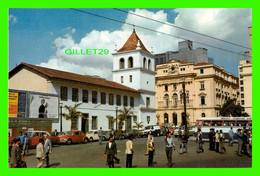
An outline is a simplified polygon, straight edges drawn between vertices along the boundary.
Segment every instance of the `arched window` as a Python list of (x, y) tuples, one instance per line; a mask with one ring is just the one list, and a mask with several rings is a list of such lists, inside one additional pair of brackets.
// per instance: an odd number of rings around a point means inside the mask
[(148, 63), (148, 69), (151, 70), (151, 60), (149, 58)]
[(164, 123), (169, 123), (168, 120), (168, 114), (166, 113), (164, 113)]
[(169, 105), (169, 95), (167, 94), (165, 94), (164, 98), (165, 102), (165, 106), (168, 107)]
[(133, 68), (133, 59), (134, 58), (130, 57), (128, 59), (128, 68)]
[(206, 117), (206, 114), (204, 113), (201, 114), (202, 117)]
[(178, 96), (175, 92), (173, 95), (173, 102), (174, 106), (177, 106), (178, 102)]
[(173, 122), (176, 127), (177, 125), (177, 121), (178, 123), (177, 118), (177, 113), (175, 111), (173, 114)]
[(143, 68), (146, 68), (146, 58), (144, 56), (143, 61)]
[(120, 69), (124, 69), (124, 60), (125, 59), (121, 58), (119, 63), (119, 67)]

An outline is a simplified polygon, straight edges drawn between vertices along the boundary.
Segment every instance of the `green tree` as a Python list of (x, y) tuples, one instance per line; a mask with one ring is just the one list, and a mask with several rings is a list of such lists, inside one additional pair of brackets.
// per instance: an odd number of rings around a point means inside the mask
[(130, 118), (134, 116), (134, 113), (131, 111), (132, 107), (128, 108), (124, 106), (122, 110), (120, 108), (119, 112), (120, 114), (118, 116), (119, 122), (119, 126), (122, 130), (123, 124), (125, 124), (125, 130), (127, 129), (126, 125), (126, 121)]
[(143, 128), (144, 125), (142, 123), (144, 122), (137, 123), (139, 122), (135, 121), (136, 126), (135, 124), (133, 127), (138, 129), (139, 131), (139, 128)]
[(248, 117), (249, 115), (248, 113), (244, 112), (244, 108), (240, 105), (235, 104), (235, 100), (230, 99), (225, 102), (227, 103), (224, 103), (220, 110), (220, 116), (229, 117), (231, 116), (236, 117)]
[(69, 106), (65, 105), (64, 108), (67, 109), (68, 113), (62, 113), (62, 116), (65, 117), (66, 120), (71, 120), (71, 129), (72, 127), (72, 121), (80, 117), (84, 117), (81, 112), (76, 109), (83, 103), (78, 103), (80, 104), (76, 104), (73, 106)]
[(113, 116), (109, 115), (106, 116), (108, 119), (109, 126), (112, 126), (113, 129), (114, 123), (116, 120)]

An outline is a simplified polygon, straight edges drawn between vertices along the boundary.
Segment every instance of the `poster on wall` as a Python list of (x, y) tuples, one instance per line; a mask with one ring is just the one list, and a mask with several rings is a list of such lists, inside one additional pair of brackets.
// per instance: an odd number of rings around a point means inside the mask
[(9, 108), (8, 106), (9, 113), (9, 117), (17, 117), (18, 109), (18, 92), (9, 92), (9, 99), (8, 97), (9, 101)]
[(58, 109), (59, 111), (58, 104), (58, 97), (56, 96), (47, 95), (35, 94), (30, 94), (30, 99), (29, 114), (29, 118), (58, 118)]
[(9, 114), (8, 118), (9, 117), (15, 118), (13, 117), (25, 118), (26, 114), (26, 105), (27, 99), (26, 92), (14, 92), (10, 91), (9, 94)]

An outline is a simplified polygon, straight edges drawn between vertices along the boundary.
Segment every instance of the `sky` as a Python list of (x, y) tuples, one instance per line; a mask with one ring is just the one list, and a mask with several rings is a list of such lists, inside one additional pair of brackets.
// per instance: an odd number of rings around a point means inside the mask
[[(80, 9), (85, 11), (122, 21), (124, 24), (112, 21), (82, 13), (69, 9), (9, 9), (9, 71), (22, 62), (86, 75), (96, 75), (112, 81), (112, 76), (113, 58), (111, 53), (114, 53), (115, 45), (117, 45), (117, 49), (121, 48), (131, 34), (134, 27), (125, 24), (127, 23), (138, 25), (158, 31), (207, 44), (238, 52), (243, 52), (249, 50), (244, 48), (238, 47), (215, 40), (191, 33), (129, 14), (111, 9)], [(252, 9), (200, 9), (196, 8), (190, 9), (180, 8), (182, 9), (122, 9), (133, 13), (144, 16), (170, 24), (181, 27), (235, 43), (248, 47), (248, 27), (252, 26)], [(142, 29), (136, 27), (136, 33), (150, 52), (152, 46), (154, 54), (169, 51), (177, 51), (180, 39)], [(237, 76), (238, 72), (239, 55), (230, 53), (194, 43), (192, 48), (204, 48), (208, 49), (208, 56), (214, 59), (214, 65), (223, 66), (225, 70)], [(95, 55), (66, 55), (64, 51), (69, 48), (78, 49), (109, 49), (110, 54), (101, 56)]]

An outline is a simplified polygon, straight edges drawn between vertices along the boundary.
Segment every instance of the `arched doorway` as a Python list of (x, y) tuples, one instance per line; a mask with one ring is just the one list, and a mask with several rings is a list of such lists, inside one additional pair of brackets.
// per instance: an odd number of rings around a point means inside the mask
[(166, 112), (164, 115), (164, 122), (165, 124), (169, 123), (168, 114)]

